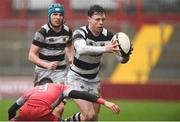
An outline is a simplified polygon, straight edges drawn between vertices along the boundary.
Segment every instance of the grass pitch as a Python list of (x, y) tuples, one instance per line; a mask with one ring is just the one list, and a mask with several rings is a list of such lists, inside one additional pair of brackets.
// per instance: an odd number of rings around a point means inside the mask
[[(121, 113), (117, 115), (114, 114), (108, 109), (103, 106), (102, 105), (101, 110), (99, 116), (99, 120), (104, 121), (156, 121), (173, 121), (180, 120), (180, 115), (179, 117), (180, 109), (180, 101), (149, 101), (125, 100), (111, 100), (116, 103), (120, 106), (121, 110)], [(1, 99), (0, 102), (0, 121), (7, 121), (7, 111), (9, 107), (15, 100), (16, 99)], [(65, 110), (63, 116), (63, 118), (66, 118), (79, 111), (78, 110), (78, 109), (74, 103), (75, 102), (69, 101), (65, 107)]]

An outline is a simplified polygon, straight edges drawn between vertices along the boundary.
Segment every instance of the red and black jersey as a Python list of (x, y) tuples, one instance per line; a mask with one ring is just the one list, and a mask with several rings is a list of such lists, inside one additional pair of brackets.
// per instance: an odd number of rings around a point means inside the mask
[(26, 102), (26, 104), (32, 105), (36, 106), (41, 105), (43, 104), (52, 108), (52, 110), (55, 105), (56, 107), (56, 102), (59, 100), (61, 100), (61, 98), (65, 89), (67, 89), (67, 87), (63, 85), (59, 84), (57, 84), (49, 83), (44, 85), (38, 86), (36, 87), (26, 93), (17, 100), (16, 103), (21, 106), (22, 105)]

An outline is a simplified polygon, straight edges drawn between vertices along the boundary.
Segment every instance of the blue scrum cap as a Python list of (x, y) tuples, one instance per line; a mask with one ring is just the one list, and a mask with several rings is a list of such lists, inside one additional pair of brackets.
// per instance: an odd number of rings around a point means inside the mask
[(58, 12), (64, 15), (64, 9), (62, 5), (60, 4), (56, 4), (58, 3), (51, 5), (48, 9), (48, 18), (50, 18), (50, 15), (55, 12)]

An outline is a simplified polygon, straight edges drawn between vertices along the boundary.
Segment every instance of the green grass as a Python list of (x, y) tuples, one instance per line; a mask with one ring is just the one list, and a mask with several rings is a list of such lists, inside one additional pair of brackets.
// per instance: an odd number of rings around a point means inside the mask
[[(132, 120), (139, 121), (155, 121), (153, 120), (160, 121), (173, 121), (180, 120), (180, 115), (179, 117), (180, 109), (180, 102), (160, 101), (148, 101), (122, 100), (112, 100), (119, 105), (121, 109), (121, 113), (117, 115), (113, 114), (109, 109), (107, 109), (103, 106), (101, 107), (101, 111), (99, 116), (99, 120), (114, 121), (120, 121), (118, 120), (127, 121), (134, 121)], [(2, 99), (4, 100), (0, 100), (0, 121), (7, 120), (7, 110), (10, 105), (14, 102), (14, 99)], [(69, 101), (65, 107), (65, 109), (63, 117), (68, 117), (77, 112), (78, 112), (78, 109), (74, 103), (75, 102)]]

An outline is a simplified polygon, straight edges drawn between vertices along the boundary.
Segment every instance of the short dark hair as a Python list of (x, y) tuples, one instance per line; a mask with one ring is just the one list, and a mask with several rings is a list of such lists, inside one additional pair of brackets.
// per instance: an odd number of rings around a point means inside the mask
[(38, 83), (34, 85), (36, 86), (43, 85), (47, 83), (53, 83), (52, 79), (48, 78), (49, 77), (45, 77), (43, 78), (38, 82), (36, 82)]
[(93, 7), (92, 5), (88, 11), (88, 16), (91, 17), (95, 12), (106, 13), (106, 10), (102, 7), (99, 5), (93, 5)]

